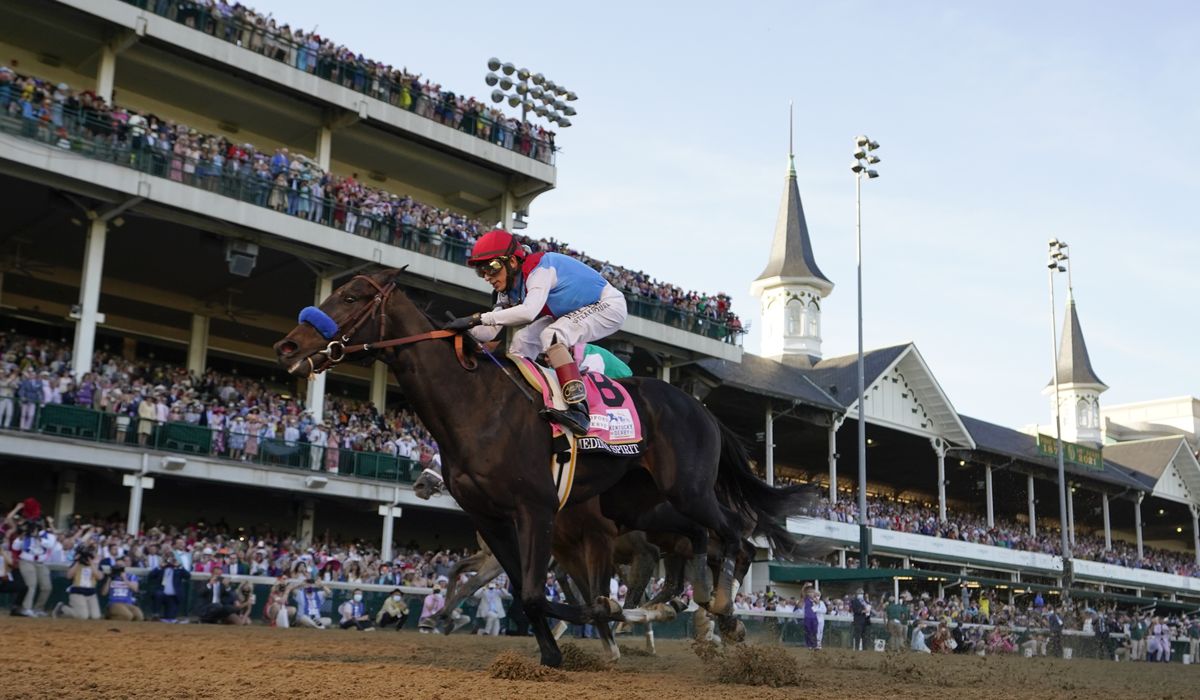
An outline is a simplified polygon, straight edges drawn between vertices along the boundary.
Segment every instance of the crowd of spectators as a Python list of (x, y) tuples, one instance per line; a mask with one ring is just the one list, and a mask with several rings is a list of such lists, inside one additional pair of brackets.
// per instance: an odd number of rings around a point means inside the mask
[(70, 371), (70, 346), (65, 342), (8, 332), (0, 332), (0, 428), (33, 429), (39, 408), (48, 404), (76, 405), (113, 415), (110, 440), (144, 444), (153, 439), (154, 429), (166, 423), (182, 423), (211, 429), (211, 454), (251, 462), (274, 448), (322, 448), (308, 464), (312, 469), (338, 472), (342, 451), (383, 453), (427, 467), (441, 465), (436, 443), (413, 413), (403, 408), (381, 411), (370, 402), (330, 397), (323, 416), (315, 417), (285, 387), (273, 386), (261, 379), (209, 370), (197, 378), (184, 367), (148, 358), (129, 359), (101, 348), (94, 354), (93, 370), (76, 382)]
[[(337, 541), (329, 532), (312, 543), (267, 526), (237, 529), (222, 522), (198, 520), (179, 525), (156, 522), (130, 533), (118, 516), (73, 516), (64, 528), (56, 528), (35, 499), (27, 499), (10, 509), (1, 528), (6, 566), (0, 570), (0, 580), (8, 572), (20, 572), (21, 591), (14, 591), (14, 615), (43, 616), (50, 595), (49, 576), (44, 572), (51, 565), (64, 565), (72, 584), (71, 603), (53, 609), (56, 616), (99, 618), (96, 593), (111, 599), (112, 586), (137, 593), (144, 586), (142, 601), (153, 600), (163, 621), (175, 622), (185, 585), (196, 572), (211, 575), (204, 589), (213, 598), (201, 600), (196, 608), (200, 621), (248, 624), (252, 585), (230, 583), (226, 576), (252, 576), (276, 578), (272, 593), (287, 590), (284, 608), (293, 599), (299, 604), (289, 611), (292, 623), (323, 627), (319, 616), (305, 620), (304, 598), (330, 583), (370, 584), (394, 587), (433, 588), (438, 596), (457, 560), (472, 553), (465, 550), (424, 550), (414, 541), (385, 558), (372, 543)], [(143, 619), (135, 600), (129, 600), (131, 611), (119, 607), (108, 616), (122, 619)], [(269, 605), (262, 612), (269, 623), (277, 623), (278, 608), (268, 615)], [(143, 577), (134, 576), (131, 569), (149, 570)], [(209, 606), (220, 604), (221, 610), (208, 610)]]
[(473, 97), (460, 95), (407, 69), (368, 58), (311, 30), (295, 27), (243, 5), (222, 0), (125, 0), (133, 4), (218, 38), (285, 64), (500, 146), (546, 163), (553, 162), (555, 132), (504, 114), (501, 110)]
[[(994, 518), (994, 525), (989, 528), (985, 518), (977, 513), (948, 511), (946, 522), (939, 522), (936, 506), (914, 502), (868, 497), (868, 525), (876, 528), (950, 539), (1018, 550), (1059, 555), (1061, 538), (1058, 522), (1039, 521), (1036, 535), (1030, 535), (1028, 524), (1001, 517)], [(1200, 576), (1200, 571), (1192, 554), (1144, 546), (1141, 558), (1135, 545), (1113, 538), (1111, 548), (1106, 549), (1103, 533), (1077, 528), (1072, 554), (1075, 558), (1184, 576)], [(823, 514), (826, 519), (848, 523), (857, 523), (857, 502), (842, 498), (835, 504), (824, 503)]]
[[(69, 85), (16, 74), (8, 67), (0, 67), (0, 113), (18, 121), (23, 134), (66, 149), (87, 152), (163, 177), (226, 195), (320, 224), (464, 265), (472, 245), (489, 227), (483, 222), (363, 183), (356, 174), (344, 176), (323, 170), (311, 157), (282, 147), (267, 151), (214, 134), (208, 134), (169, 119), (111, 104), (91, 91), (76, 92)], [(533, 250), (555, 251), (577, 257), (596, 269), (628, 296), (633, 314), (735, 343), (745, 330), (738, 316), (731, 311), (729, 295), (686, 291), (676, 285), (657, 280), (647, 274), (600, 260), (555, 239), (520, 238)]]
[[(801, 597), (783, 596), (763, 591), (735, 596), (735, 610), (753, 619), (755, 613), (773, 613), (769, 616), (786, 624), (801, 625), (815, 614), (858, 624), (867, 638), (885, 639), (890, 652), (905, 649), (932, 654), (971, 653), (982, 655), (1025, 653), (1031, 656), (1062, 656), (1064, 631), (1073, 631), (1087, 642), (1075, 645), (1081, 650), (1100, 659), (1151, 661), (1170, 661), (1173, 642), (1187, 640), (1194, 658), (1200, 641), (1200, 615), (1154, 614), (1136, 608), (1122, 609), (1115, 605), (1096, 605), (1084, 600), (1059, 601), (1057, 605), (1049, 604), (1039, 592), (1005, 599), (1001, 592), (985, 589), (962, 589), (963, 594), (938, 597), (926, 592), (872, 596), (860, 590), (822, 600), (821, 591), (806, 585)], [(812, 648), (821, 648), (822, 627), (806, 627), (805, 642)], [(872, 620), (884, 622), (871, 631)]]

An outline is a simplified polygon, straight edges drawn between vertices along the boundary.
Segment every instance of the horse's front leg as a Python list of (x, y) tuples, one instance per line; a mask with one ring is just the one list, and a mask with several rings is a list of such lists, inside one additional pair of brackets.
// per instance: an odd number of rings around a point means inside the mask
[(573, 624), (587, 624), (592, 621), (583, 608), (549, 601), (545, 598), (544, 591), (546, 572), (549, 566), (555, 513), (555, 503), (545, 504), (525, 501), (517, 504), (516, 520), (517, 538), (520, 550), (521, 572), (521, 603), (529, 619), (539, 646), (542, 665), (556, 667), (561, 665), (562, 656), (548, 624), (548, 617), (555, 617)]

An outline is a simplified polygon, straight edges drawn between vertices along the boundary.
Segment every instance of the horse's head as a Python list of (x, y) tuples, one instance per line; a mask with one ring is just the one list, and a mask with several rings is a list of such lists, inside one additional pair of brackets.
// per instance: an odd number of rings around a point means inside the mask
[(308, 307), (300, 312), (299, 325), (273, 346), (278, 360), (293, 376), (307, 377), (330, 369), (345, 357), (344, 350), (346, 346), (377, 342), (385, 339), (385, 334), (403, 331), (388, 316), (389, 302), (407, 299), (397, 286), (400, 270), (386, 270), (369, 274), (357, 275), (337, 289), (317, 307)]

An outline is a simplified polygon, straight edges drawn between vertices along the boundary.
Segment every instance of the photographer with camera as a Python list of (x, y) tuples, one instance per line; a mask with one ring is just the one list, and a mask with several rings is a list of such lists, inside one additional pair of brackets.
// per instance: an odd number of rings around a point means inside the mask
[(210, 578), (205, 584), (206, 598), (206, 603), (201, 606), (199, 614), (200, 622), (207, 624), (234, 623), (233, 618), (239, 613), (234, 588), (223, 574), (222, 567), (212, 567)]
[(300, 625), (321, 629), (325, 629), (331, 625), (332, 621), (330, 617), (322, 617), (321, 612), (326, 599), (332, 595), (330, 589), (323, 585), (318, 586), (312, 577), (305, 580), (305, 586), (296, 590), (297, 613), (296, 622)]
[(52, 587), (47, 563), (57, 540), (52, 525), (41, 517), (40, 505), (35, 499), (29, 498), (22, 503), (21, 515), (24, 519), (18, 534), (13, 538), (12, 551), (17, 559), (16, 565), (26, 588), (22, 606), (22, 614), (28, 617), (38, 617), (45, 616), (44, 609), (52, 591)]
[(136, 600), (139, 589), (139, 584), (136, 575), (127, 572), (130, 557), (126, 556), (117, 560), (113, 565), (110, 573), (105, 579), (100, 589), (101, 595), (107, 596), (108, 603), (107, 614), (107, 619), (126, 621), (144, 621), (143, 611), (138, 607)]
[(161, 567), (151, 571), (148, 577), (148, 588), (154, 598), (160, 614), (160, 621), (167, 623), (177, 623), (177, 614), (182, 596), (186, 590), (191, 575), (185, 568), (178, 566), (174, 553), (168, 552), (163, 560)]
[(86, 620), (91, 619), (97, 620), (102, 618), (99, 604), (98, 589), (104, 578), (93, 545), (83, 544), (75, 551), (75, 560), (66, 572), (71, 582), (68, 592), (68, 604), (58, 603), (52, 612), (53, 617), (63, 617)]

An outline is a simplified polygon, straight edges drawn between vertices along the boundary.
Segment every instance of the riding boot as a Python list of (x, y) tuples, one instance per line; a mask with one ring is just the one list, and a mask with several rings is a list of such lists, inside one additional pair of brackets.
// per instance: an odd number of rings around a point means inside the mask
[(586, 391), (578, 368), (568, 348), (560, 343), (555, 343), (545, 352), (558, 378), (566, 405), (566, 411), (547, 407), (540, 412), (541, 416), (568, 429), (577, 436), (586, 436), (590, 426), (590, 414), (586, 401)]

